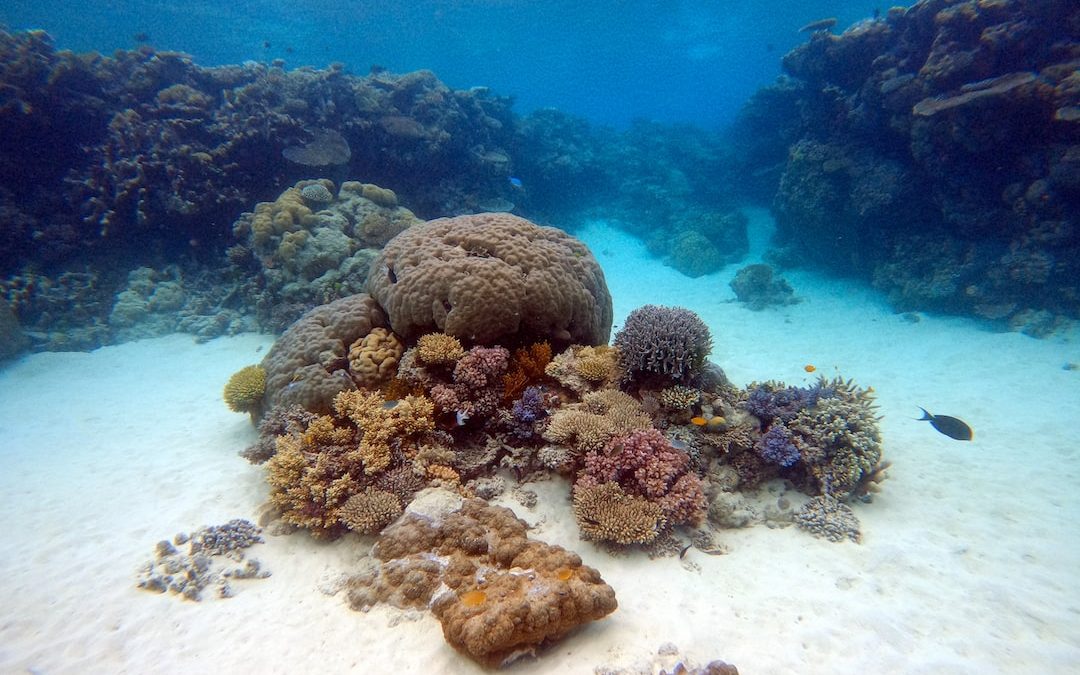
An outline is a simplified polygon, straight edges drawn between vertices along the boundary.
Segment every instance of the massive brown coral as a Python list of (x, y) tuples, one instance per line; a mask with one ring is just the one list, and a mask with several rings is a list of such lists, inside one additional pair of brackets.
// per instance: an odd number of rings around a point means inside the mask
[(389, 242), (372, 265), (367, 289), (387, 311), (393, 330), (407, 340), (438, 330), (472, 343), (514, 345), (549, 340), (554, 344), (605, 344), (609, 337), (612, 319), (611, 300), (601, 267), (584, 244), (557, 228), (543, 227), (507, 213), (488, 213), (433, 220), (405, 231)]
[(323, 413), (330, 411), (333, 398), (338, 392), (356, 388), (349, 374), (348, 350), (350, 345), (368, 334), (375, 328), (387, 328), (386, 316), (374, 300), (366, 294), (357, 294), (320, 306), (306, 313), (277, 340), (261, 364), (267, 374), (263, 407), (268, 409), (281, 405), (299, 405), (308, 411)]
[(405, 606), (429, 606), (441, 623), (448, 644), (489, 668), (505, 665), (565, 636), (571, 630), (615, 611), (617, 604), (613, 589), (604, 582), (596, 569), (583, 565), (579, 556), (563, 548), (528, 539), (527, 525), (506, 508), (491, 506), (479, 498), (461, 501), (454, 496), (433, 492), (414, 502), (405, 516), (382, 533), (375, 547), (379, 568), (351, 579), (349, 598), (351, 606), (360, 609), (382, 600)]

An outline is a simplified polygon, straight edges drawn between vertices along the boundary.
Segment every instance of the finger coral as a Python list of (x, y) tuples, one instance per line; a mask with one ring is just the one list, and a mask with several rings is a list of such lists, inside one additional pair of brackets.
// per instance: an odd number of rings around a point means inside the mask
[(526, 525), (507, 508), (491, 506), (479, 499), (460, 501), (444, 492), (433, 491), (420, 501), (439, 505), (434, 509), (415, 502), (401, 519), (383, 531), (373, 550), (380, 563), (377, 569), (350, 579), (349, 600), (353, 608), (362, 609), (382, 600), (400, 606), (429, 607), (441, 624), (446, 642), (465, 655), (487, 667), (502, 667), (524, 656), (535, 655), (538, 647), (557, 641), (576, 628), (613, 612), (617, 606), (615, 595), (596, 570), (583, 564), (579, 556), (563, 548), (528, 539)]
[(455, 364), (465, 353), (460, 341), (455, 337), (441, 333), (429, 333), (420, 337), (416, 346), (416, 355), (418, 360), (425, 365), (443, 366)]
[(412, 227), (393, 238), (372, 264), (367, 289), (387, 311), (393, 330), (408, 341), (426, 332), (439, 331), (477, 344), (524, 343), (547, 340), (560, 343), (603, 344), (608, 341), (612, 318), (611, 300), (601, 268), (584, 244), (556, 228), (543, 227), (507, 213), (489, 213), (434, 220)]
[(260, 409), (266, 389), (267, 373), (262, 366), (252, 365), (244, 368), (232, 375), (224, 387), (223, 397), (225, 402), (232, 411), (254, 413)]
[(614, 345), (618, 348), (624, 381), (640, 382), (650, 380), (668, 384), (677, 383), (687, 384), (701, 371), (712, 348), (712, 339), (708, 328), (698, 315), (686, 308), (646, 305), (630, 312), (623, 327), (615, 336)]
[(410, 444), (415, 447), (425, 434), (434, 430), (434, 408), (431, 400), (425, 397), (408, 395), (402, 400), (386, 401), (377, 393), (353, 390), (340, 392), (334, 399), (334, 408), (337, 414), (352, 421), (362, 435), (357, 451), (363, 463), (363, 472), (368, 475), (378, 473), (389, 467), (392, 457), (391, 443), (408, 454)]

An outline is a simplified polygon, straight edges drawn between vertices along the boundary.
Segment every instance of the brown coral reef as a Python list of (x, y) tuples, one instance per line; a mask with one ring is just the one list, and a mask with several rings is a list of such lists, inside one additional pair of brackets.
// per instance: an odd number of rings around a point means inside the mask
[(448, 644), (484, 665), (499, 668), (559, 640), (578, 627), (608, 615), (618, 607), (613, 589), (604, 583), (598, 571), (583, 564), (579, 556), (560, 547), (532, 540), (527, 535), (527, 525), (506, 508), (491, 506), (479, 499), (462, 500), (449, 494), (426, 494), (402, 519), (382, 532), (373, 550), (379, 567), (350, 581), (349, 602), (359, 610), (381, 601), (404, 607), (429, 607), (441, 624)]

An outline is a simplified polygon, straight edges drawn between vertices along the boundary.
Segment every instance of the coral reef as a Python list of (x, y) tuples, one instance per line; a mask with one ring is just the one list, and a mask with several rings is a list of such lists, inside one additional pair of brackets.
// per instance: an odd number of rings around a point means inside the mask
[(511, 214), (495, 213), (439, 219), (410, 228), (390, 241), (372, 264), (367, 289), (387, 312), (392, 329), (409, 343), (425, 333), (440, 331), (469, 343), (515, 345), (546, 341), (561, 347), (571, 344), (604, 344), (608, 340), (612, 318), (611, 300), (600, 266), (582, 243), (557, 229), (539, 226)]
[(619, 351), (606, 345), (592, 346), (583, 346), (577, 345), (567, 349), (555, 356), (545, 368), (545, 373), (580, 397), (590, 392), (613, 386), (618, 379)]
[(730, 285), (738, 300), (746, 305), (749, 309), (757, 311), (773, 306), (781, 306), (794, 304), (799, 301), (789, 283), (781, 277), (775, 275), (772, 267), (765, 264), (755, 264), (740, 268)]
[(25, 335), (14, 312), (8, 303), (0, 301), (0, 361), (13, 358), (29, 346), (29, 340)]
[(398, 337), (385, 328), (375, 327), (369, 333), (352, 344), (349, 349), (349, 369), (355, 383), (361, 387), (374, 388), (394, 377), (397, 371), (398, 363), (404, 351), (404, 346)]
[(653, 542), (667, 526), (661, 506), (642, 497), (629, 495), (615, 481), (596, 484), (586, 484), (575, 486), (573, 493), (573, 511), (583, 538), (597, 541), (609, 542), (621, 545), (648, 544)]
[(851, 508), (831, 496), (822, 495), (810, 498), (795, 514), (795, 521), (798, 527), (818, 537), (837, 542), (847, 539), (857, 543), (861, 541), (860, 523)]
[(402, 506), (397, 496), (390, 492), (369, 487), (362, 492), (353, 495), (343, 503), (338, 512), (339, 519), (351, 530), (360, 534), (376, 534), (400, 516), (403, 511)]
[(712, 347), (712, 339), (708, 328), (698, 315), (686, 308), (646, 305), (632, 311), (626, 319), (623, 328), (615, 335), (614, 346), (619, 350), (619, 359), (624, 381), (639, 384), (659, 382), (688, 384), (703, 369)]
[(261, 365), (266, 370), (267, 380), (264, 410), (279, 406), (299, 405), (310, 412), (325, 413), (330, 411), (333, 398), (341, 391), (355, 388), (349, 369), (348, 351), (350, 346), (369, 334), (376, 328), (389, 328), (385, 315), (374, 300), (365, 294), (357, 294), (311, 309), (284, 332), (264, 358)]
[(816, 33), (782, 59), (788, 76), (753, 99), (747, 107), (741, 136), (754, 138), (746, 172), (771, 174), (779, 251), (772, 257), (787, 264), (808, 264), (873, 281), (900, 311), (927, 309), (979, 316), (1038, 336), (1046, 331), (1029, 323), (1027, 312), (1046, 312), (1050, 329), (1080, 315), (1080, 300), (1074, 281), (1080, 273), (1080, 242), (1075, 214), (1080, 206), (1080, 154), (1076, 153), (1080, 99), (1075, 73), (1080, 51), (1075, 40), (1080, 8), (1068, 2), (947, 2), (923, 0), (874, 20), (857, 23), (839, 35)]
[(543, 439), (568, 447), (578, 458), (587, 452), (602, 449), (612, 438), (651, 427), (651, 421), (639, 402), (629, 395), (617, 390), (606, 389), (587, 394), (581, 403), (564, 406), (555, 412), (543, 433)]
[[(138, 588), (159, 593), (170, 592), (188, 600), (201, 601), (203, 590), (211, 585), (215, 586), (219, 597), (226, 598), (234, 596), (231, 580), (265, 578), (271, 575), (257, 560), (245, 557), (244, 550), (263, 541), (260, 529), (246, 520), (234, 519), (223, 525), (201, 527), (189, 536), (182, 533), (176, 535), (172, 541), (162, 540), (155, 547), (155, 559), (144, 563), (139, 570)], [(233, 567), (224, 567), (219, 558), (225, 558), (244, 565)], [(186, 554), (175, 547), (186, 545)]]
[(244, 368), (232, 375), (224, 387), (223, 398), (229, 409), (235, 412), (246, 412), (253, 413), (260, 410), (266, 389), (267, 375), (266, 371), (262, 366), (252, 365)]
[(562, 548), (528, 539), (526, 525), (507, 508), (490, 506), (478, 498), (462, 501), (452, 495), (434, 493), (417, 500), (399, 521), (382, 532), (373, 550), (379, 562), (377, 569), (353, 577), (349, 583), (349, 603), (359, 610), (381, 601), (409, 607), (429, 607), (442, 625), (445, 639), (454, 648), (487, 667), (504, 666), (560, 639), (576, 628), (603, 617), (617, 609), (615, 595), (596, 570), (583, 564), (579, 556)]

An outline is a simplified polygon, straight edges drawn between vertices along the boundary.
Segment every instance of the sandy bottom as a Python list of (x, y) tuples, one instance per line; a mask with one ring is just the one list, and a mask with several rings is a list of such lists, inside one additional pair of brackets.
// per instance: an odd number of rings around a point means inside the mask
[[(991, 332), (967, 320), (926, 316), (914, 324), (891, 312), (878, 295), (860, 286), (795, 272), (786, 275), (804, 302), (778, 310), (751, 312), (737, 304), (727, 284), (736, 268), (693, 281), (649, 259), (636, 241), (598, 225), (580, 232), (604, 266), (615, 303), (616, 322), (642, 303), (681, 305), (700, 313), (714, 334), (714, 359), (737, 385), (770, 378), (806, 384), (805, 364), (873, 386), (878, 393), (890, 478), (872, 504), (855, 506), (865, 532), (862, 544), (824, 542), (794, 529), (749, 528), (716, 533), (728, 554), (652, 560), (643, 555), (614, 557), (578, 539), (562, 481), (533, 484), (541, 503), (532, 510), (505, 502), (536, 527), (535, 537), (577, 550), (617, 591), (620, 608), (534, 660), (517, 663), (514, 673), (592, 673), (598, 668), (654, 668), (661, 644), (674, 643), (694, 663), (722, 657), (747, 673), (914, 673), (1067, 672), (1080, 663), (1080, 490), (1080, 443), (1080, 372), (1062, 366), (1080, 360), (1080, 342)], [(356, 566), (371, 541), (352, 537), (324, 545), (302, 535), (269, 537), (249, 552), (274, 574), (269, 579), (236, 583), (237, 596), (194, 603), (135, 589), (136, 571), (160, 538), (238, 517), (253, 519), (266, 494), (262, 472), (236, 455), (255, 437), (249, 421), (221, 404), (220, 389), (231, 372), (261, 359), (271, 338), (248, 335), (196, 345), (188, 335), (141, 341), (88, 353), (36, 354), (0, 370), (0, 489), (8, 511), (0, 557), (0, 673), (222, 673), (481, 672), (445, 644), (435, 618), (380, 607), (360, 614), (326, 593), (331, 581)], [(964, 418), (977, 432), (972, 443), (955, 442), (917, 420), (918, 406)]]

